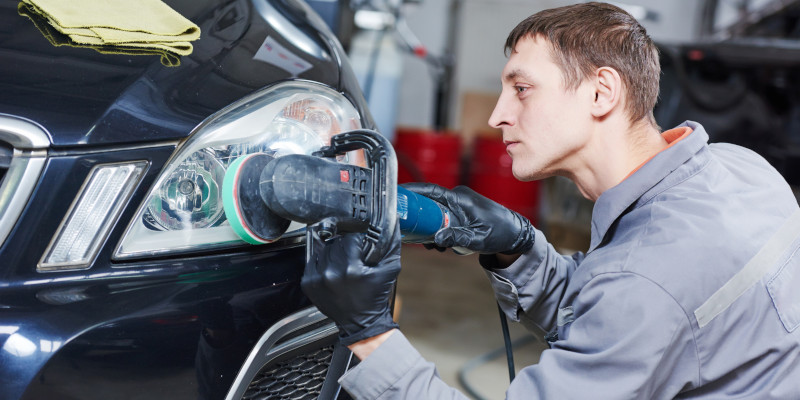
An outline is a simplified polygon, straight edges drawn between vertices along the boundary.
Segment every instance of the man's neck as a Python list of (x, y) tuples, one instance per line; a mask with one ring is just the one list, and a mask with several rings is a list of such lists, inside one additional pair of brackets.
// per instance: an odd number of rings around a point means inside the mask
[(564, 172), (565, 176), (575, 182), (584, 197), (594, 202), (604, 192), (620, 183), (633, 171), (660, 151), (667, 147), (667, 143), (661, 136), (659, 131), (649, 123), (641, 121), (635, 124), (631, 124), (626, 120), (600, 122), (596, 127), (591, 140), (582, 153), (574, 167)]

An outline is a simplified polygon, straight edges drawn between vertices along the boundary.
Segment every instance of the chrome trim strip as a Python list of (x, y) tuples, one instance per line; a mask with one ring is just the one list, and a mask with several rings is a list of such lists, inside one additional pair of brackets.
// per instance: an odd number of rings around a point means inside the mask
[(317, 341), (338, 333), (338, 329), (333, 322), (292, 339), (273, 348), (268, 351), (267, 356), (265, 360), (265, 364), (273, 359), (278, 357), (300, 346)]
[(37, 149), (47, 149), (50, 145), (49, 135), (46, 129), (40, 125), (32, 121), (11, 115), (0, 113), (0, 140), (4, 141), (12, 145), (14, 148), (30, 150)]
[(49, 134), (41, 125), (26, 119), (6, 114), (0, 113), (0, 140), (9, 144), (14, 147), (14, 151), (9, 169), (7, 170), (0, 186), (0, 245), (2, 245), (13, 228), (26, 205), (44, 167), (47, 157), (47, 149), (50, 145)]
[[(15, 150), (11, 164), (0, 186), (0, 245), (2, 245), (10, 232), (13, 228), (26, 205), (43, 169), (46, 162), (46, 157), (41, 155), (27, 154)], [(38, 151), (34, 153), (43, 153)]]
[[(249, 355), (236, 377), (227, 395), (225, 400), (240, 400), (249, 384), (262, 366), (284, 353), (298, 347), (324, 338), (335, 334), (339, 331), (332, 322), (326, 325), (304, 334), (278, 346), (274, 346), (279, 340), (296, 331), (327, 319), (316, 307), (310, 307), (293, 314), (277, 322), (264, 333)], [(254, 364), (258, 367), (253, 368)]]
[[(116, 152), (122, 151), (143, 150), (155, 148), (170, 147), (176, 148), (179, 143), (179, 140), (167, 140), (163, 141), (150, 143), (141, 143), (126, 145), (113, 145), (113, 151)], [(110, 148), (106, 146), (101, 148), (75, 148), (68, 150), (51, 149), (49, 154), (51, 157), (85, 155), (108, 153)]]

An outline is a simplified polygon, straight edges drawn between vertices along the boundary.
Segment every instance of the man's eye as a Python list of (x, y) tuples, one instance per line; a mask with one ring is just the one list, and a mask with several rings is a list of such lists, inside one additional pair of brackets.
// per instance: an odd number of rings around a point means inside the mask
[(516, 91), (517, 89), (518, 94), (524, 93), (528, 88), (527, 87), (519, 86), (515, 86)]

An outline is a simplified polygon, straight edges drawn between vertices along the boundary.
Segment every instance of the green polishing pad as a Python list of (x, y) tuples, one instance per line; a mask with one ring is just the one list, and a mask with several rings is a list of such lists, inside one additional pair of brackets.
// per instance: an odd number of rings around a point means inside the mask
[(263, 153), (256, 153), (240, 157), (229, 165), (224, 178), (222, 188), (223, 205), (226, 217), (235, 233), (246, 242), (253, 244), (259, 244), (270, 243), (280, 238), (287, 229), (291, 221), (281, 217), (271, 211), (262, 199), (259, 193), (259, 182), (262, 169), (275, 158)]

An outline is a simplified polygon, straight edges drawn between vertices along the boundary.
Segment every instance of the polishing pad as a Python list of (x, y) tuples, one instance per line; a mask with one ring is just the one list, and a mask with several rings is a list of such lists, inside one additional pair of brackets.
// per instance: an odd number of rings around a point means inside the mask
[(259, 181), (263, 168), (275, 158), (263, 153), (255, 153), (240, 157), (230, 164), (224, 177), (222, 189), (224, 211), (230, 225), (239, 237), (250, 244), (259, 244), (270, 243), (280, 238), (287, 230), (291, 221), (276, 214), (267, 207), (259, 193)]

